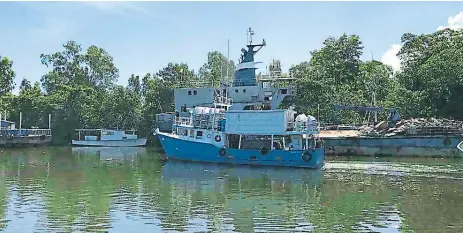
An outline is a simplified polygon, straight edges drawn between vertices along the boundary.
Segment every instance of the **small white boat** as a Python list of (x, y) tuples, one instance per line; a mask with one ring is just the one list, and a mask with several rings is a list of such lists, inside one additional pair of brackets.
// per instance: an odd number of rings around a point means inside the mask
[(77, 139), (72, 141), (72, 146), (83, 146), (90, 147), (88, 146), (107, 147), (131, 147), (146, 146), (147, 138), (139, 138), (135, 130), (121, 130), (99, 129), (76, 129), (76, 135)]

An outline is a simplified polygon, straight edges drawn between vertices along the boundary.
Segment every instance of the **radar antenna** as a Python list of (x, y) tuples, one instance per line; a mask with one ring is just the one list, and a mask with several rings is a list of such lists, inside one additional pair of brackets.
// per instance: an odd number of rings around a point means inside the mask
[(250, 46), (252, 43), (252, 37), (254, 34), (254, 32), (251, 28), (250, 26), (247, 32), (248, 34), (248, 40)]

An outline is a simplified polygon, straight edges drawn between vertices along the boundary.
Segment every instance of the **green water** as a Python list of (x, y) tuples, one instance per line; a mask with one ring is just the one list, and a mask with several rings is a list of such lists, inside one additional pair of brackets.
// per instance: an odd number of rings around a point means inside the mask
[(299, 169), (251, 168), (247, 166), (222, 166), (193, 163), (161, 162), (159, 153), (155, 149), (147, 148), (104, 149), (38, 148), (25, 150), (4, 150), (0, 152), (0, 231), (5, 232), (137, 232), (440, 232), (463, 232), (463, 160), (371, 158), (328, 158), (325, 169), (318, 171)]

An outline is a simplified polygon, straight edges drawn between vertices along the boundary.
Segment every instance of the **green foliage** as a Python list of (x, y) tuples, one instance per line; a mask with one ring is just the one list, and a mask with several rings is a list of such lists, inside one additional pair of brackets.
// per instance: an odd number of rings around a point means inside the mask
[(363, 105), (367, 103), (364, 97), (364, 91), (359, 84), (362, 83), (362, 73), (360, 68), (363, 64), (360, 58), (363, 49), (362, 44), (358, 36), (345, 34), (338, 38), (330, 37), (324, 41), (324, 47), (311, 53), (312, 56), (309, 62), (304, 62), (291, 68), (291, 71), (297, 80), (297, 89), (303, 91), (297, 91), (297, 106), (299, 111), (306, 112), (313, 115), (318, 116), (317, 110), (319, 105), (321, 120), (328, 122), (347, 122), (351, 123), (358, 122), (360, 118), (359, 114), (355, 112), (343, 112), (335, 111), (333, 107), (336, 104), (350, 104)]
[(13, 62), (8, 57), (4, 57), (0, 56), (0, 96), (2, 96), (12, 91), (14, 87), (14, 81), (15, 73), (12, 68)]
[(155, 76), (167, 82), (183, 84), (181, 83), (188, 83), (188, 81), (194, 78), (194, 73), (191, 69), (190, 71), (188, 65), (184, 63), (179, 64), (175, 63), (168, 63), (168, 66), (164, 68), (157, 72)]
[(72, 86), (79, 85), (88, 86), (100, 90), (105, 90), (111, 87), (118, 77), (118, 70), (113, 63), (113, 59), (104, 49), (94, 46), (90, 46), (87, 50), (85, 54), (81, 54), (82, 50), (80, 45), (73, 41), (70, 41), (63, 45), (64, 51), (46, 55), (44, 53), (40, 56), (42, 63), (48, 67), (51, 66), (53, 70), (42, 76), (41, 82), (44, 88), (47, 93), (52, 93), (61, 85), (67, 85)]
[(456, 118), (460, 118), (463, 114), (463, 109), (461, 105), (463, 98), (461, 94), (463, 90), (463, 32), (459, 30), (444, 29), (431, 34), (415, 35), (407, 33), (402, 36), (403, 48), (398, 52), (401, 59), (401, 65), (403, 70), (397, 77), (400, 83), (403, 85), (405, 93), (409, 94), (421, 111), (419, 112), (409, 112), (410, 116), (417, 115)]
[(208, 82), (213, 83), (217, 85), (221, 79), (227, 77), (227, 68), (228, 70), (228, 80), (225, 81), (230, 83), (233, 79), (235, 69), (235, 65), (233, 61), (228, 61), (224, 55), (217, 51), (212, 52), (208, 53), (208, 58), (206, 63), (200, 68), (198, 73), (200, 78), (201, 79)]

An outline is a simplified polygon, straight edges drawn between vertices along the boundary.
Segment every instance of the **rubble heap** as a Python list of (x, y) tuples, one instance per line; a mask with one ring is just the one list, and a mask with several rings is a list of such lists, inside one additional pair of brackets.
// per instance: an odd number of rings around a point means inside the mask
[(463, 121), (458, 121), (446, 119), (424, 118), (415, 118), (413, 119), (403, 120), (396, 123), (394, 127), (390, 127), (386, 121), (379, 122), (375, 127), (366, 126), (362, 126), (360, 129), (361, 135), (366, 136), (381, 136), (408, 135), (434, 135), (457, 134), (463, 134)]

